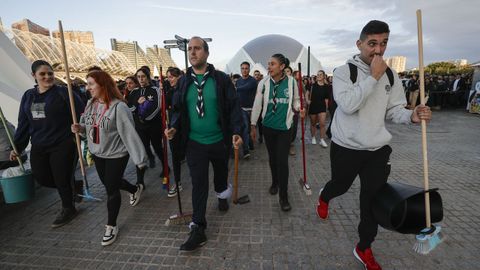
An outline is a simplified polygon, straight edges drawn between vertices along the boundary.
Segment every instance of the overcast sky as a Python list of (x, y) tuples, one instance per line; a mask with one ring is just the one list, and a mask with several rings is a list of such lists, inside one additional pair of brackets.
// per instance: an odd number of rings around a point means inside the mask
[[(1, 0), (0, 16), (5, 26), (10, 27), (13, 22), (28, 18), (38, 24), (53, 30), (58, 29), (58, 20), (62, 20), (64, 30), (93, 31), (97, 48), (110, 49), (110, 38), (116, 38), (123, 41), (138, 41), (143, 48), (156, 44), (163, 46), (163, 40), (170, 39), (176, 34), (186, 37), (194, 35), (213, 38), (209, 62), (221, 68), (227, 63), (244, 44), (257, 37), (267, 34), (281, 34), (290, 36), (306, 46), (311, 45), (311, 51), (321, 62), (327, 72), (344, 63), (350, 57), (358, 52), (355, 43), (361, 29), (369, 20), (376, 19), (386, 21), (390, 26), (391, 34), (386, 56), (402, 55), (407, 57), (407, 68), (415, 67), (418, 61), (417, 50), (416, 9), (422, 9), (423, 15), (424, 49), (425, 63), (445, 60), (466, 59), (470, 62), (480, 61), (480, 25), (478, 21), (480, 10), (480, 0), (439, 0), (431, 1), (413, 0), (393, 1), (371, 0), (284, 0), (200, 1), (186, 0), (182, 1), (144, 0), (129, 1), (125, 0), (107, 1), (95, 0), (61, 1)], [(178, 66), (184, 67), (183, 54), (176, 50), (172, 50), (172, 55)]]

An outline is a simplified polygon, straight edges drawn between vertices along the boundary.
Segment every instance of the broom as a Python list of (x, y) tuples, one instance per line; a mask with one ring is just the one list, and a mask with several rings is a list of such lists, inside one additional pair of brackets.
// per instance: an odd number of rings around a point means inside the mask
[[(59, 20), (59, 30), (62, 49), (63, 57), (63, 61), (66, 74), (68, 93), (71, 112), (73, 124), (78, 124), (76, 116), (74, 100), (69, 71), (65, 42), (62, 24), (61, 20)], [(77, 195), (83, 198), (88, 201), (103, 201), (100, 199), (95, 197), (90, 193), (89, 188), (88, 182), (86, 176), (86, 172), (80, 143), (81, 143), (80, 137), (78, 133), (75, 133), (75, 138), (80, 164), (81, 169), (81, 173), (83, 177), (83, 195)]]
[[(305, 121), (304, 117), (301, 117), (302, 136), (301, 141), (302, 139), (302, 150), (303, 172), (303, 178), (299, 178), (299, 183), (302, 188), (308, 197), (312, 194), (311, 188), (307, 182), (306, 169), (306, 163), (305, 142), (305, 127), (304, 123)], [(301, 69), (301, 63), (298, 63), (298, 84), (300, 100), (300, 108), (302, 111), (304, 107), (303, 100), (303, 87)]]
[(248, 195), (240, 196), (242, 197), (238, 198), (238, 162), (239, 158), (238, 147), (234, 147), (234, 159), (234, 183), (233, 202), (235, 204), (245, 204), (249, 202), (250, 202), (249, 196)]
[[(164, 176), (162, 182), (163, 186), (163, 190), (164, 189), (168, 190), (169, 186), (169, 177), (168, 156), (168, 140), (165, 134), (163, 134), (163, 168)], [(159, 85), (161, 93), (161, 100), (162, 122), (164, 131), (167, 127), (167, 117), (166, 102), (165, 93), (163, 85), (162, 67), (160, 65), (160, 76)]]
[[(179, 181), (178, 177), (174, 177), (175, 179), (175, 183), (177, 194), (178, 205), (179, 209), (179, 213), (171, 216), (166, 220), (165, 225), (165, 226), (176, 225), (184, 225), (189, 224), (192, 220), (192, 214), (190, 213), (187, 214), (183, 213), (181, 200), (181, 196), (180, 194), (181, 192), (179, 188)], [(165, 129), (168, 128), (168, 115), (166, 109), (165, 112)], [(162, 69), (160, 66), (160, 76), (161, 80), (160, 85), (162, 88), (162, 93), (164, 93), (163, 91)], [(164, 140), (166, 141), (168, 140), (164, 132)], [(164, 97), (163, 99), (164, 105), (166, 106), (165, 98)], [(168, 171), (168, 165), (167, 167), (167, 173)]]
[[(416, 242), (413, 248), (417, 253), (423, 254), (427, 254), (443, 241), (443, 237), (440, 226), (434, 226), (431, 222), (430, 206), (429, 185), (428, 166), (427, 149), (426, 126), (426, 121), (421, 119), (422, 137), (422, 150), (423, 156), (424, 178), (425, 202), (426, 224), (426, 228), (421, 231), (420, 234), (416, 235)], [(422, 21), (421, 9), (416, 11), (417, 18), (418, 40), (419, 62), (420, 93), (420, 103), (425, 106), (424, 72), (423, 55)]]

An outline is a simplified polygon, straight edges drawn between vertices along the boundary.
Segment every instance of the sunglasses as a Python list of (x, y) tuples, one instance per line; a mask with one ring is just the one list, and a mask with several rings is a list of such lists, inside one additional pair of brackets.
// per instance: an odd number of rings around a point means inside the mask
[(39, 72), (38, 75), (41, 76), (47, 76), (45, 75), (49, 76), (53, 76), (54, 74), (54, 72)]

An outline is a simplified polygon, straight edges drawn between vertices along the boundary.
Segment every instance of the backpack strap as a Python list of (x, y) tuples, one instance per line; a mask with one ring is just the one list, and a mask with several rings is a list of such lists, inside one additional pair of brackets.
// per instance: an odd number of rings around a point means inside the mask
[(386, 73), (391, 87), (393, 87), (394, 83), (394, 78), (392, 70), (388, 67), (387, 66)]
[[(350, 79), (354, 85), (355, 81), (356, 83), (358, 73), (357, 66), (351, 63), (348, 63), (350, 71)], [(394, 83), (394, 79), (393, 72), (389, 67), (387, 67), (386, 72), (390, 85), (391, 86), (393, 87)]]
[(353, 65), (355, 64), (349, 63), (348, 62), (350, 73), (350, 79), (354, 85), (355, 81), (356, 82), (358, 73), (357, 66)]

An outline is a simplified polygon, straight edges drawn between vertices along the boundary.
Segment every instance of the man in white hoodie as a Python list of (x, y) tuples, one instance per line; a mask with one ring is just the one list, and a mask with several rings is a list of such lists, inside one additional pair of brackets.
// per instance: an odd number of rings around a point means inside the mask
[(361, 53), (348, 60), (346, 64), (337, 68), (334, 72), (333, 81), (333, 90), (334, 98), (338, 105), (332, 124), (331, 165), (332, 178), (320, 192), (317, 209), (318, 216), (322, 219), (328, 219), (328, 204), (330, 200), (347, 192), (356, 177), (360, 176), (361, 185), (360, 196), (360, 222), (358, 228), (360, 240), (353, 252), (355, 256), (368, 270), (381, 270), (380, 266), (375, 260), (371, 249), (371, 245), (377, 233), (378, 225), (374, 219), (371, 210), (371, 201), (374, 196), (386, 182), (389, 174), (389, 157), (392, 150), (389, 144), (392, 136), (385, 127), (385, 119), (390, 120), (396, 123), (419, 123), (423, 119), (427, 121), (431, 119), (431, 112), (428, 107), (420, 105), (413, 110), (404, 109), (407, 104), (402, 85), (395, 71), (390, 70), (382, 58), (387, 46), (390, 31), (388, 25), (384, 22), (374, 20), (365, 25), (356, 44)]

